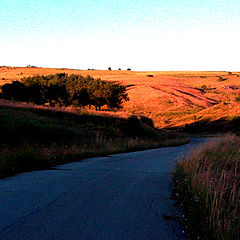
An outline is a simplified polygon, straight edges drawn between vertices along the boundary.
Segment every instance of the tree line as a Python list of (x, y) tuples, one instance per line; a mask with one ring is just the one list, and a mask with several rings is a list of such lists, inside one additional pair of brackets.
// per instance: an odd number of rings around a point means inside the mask
[(129, 100), (126, 87), (115, 83), (103, 81), (100, 78), (96, 79), (90, 76), (84, 77), (85, 76), (75, 74), (69, 75), (65, 73), (58, 73), (54, 75), (40, 76), (40, 75), (24, 78), (19, 81), (14, 81), (11, 83), (6, 84), (2, 86), (2, 91), (0, 98), (8, 100), (30, 102), (41, 105), (44, 104), (48, 104), (52, 106), (61, 106), (59, 107), (73, 106), (77, 107), (94, 106), (97, 110), (101, 110), (101, 107), (105, 105), (110, 109), (118, 109), (122, 108), (122, 103)]

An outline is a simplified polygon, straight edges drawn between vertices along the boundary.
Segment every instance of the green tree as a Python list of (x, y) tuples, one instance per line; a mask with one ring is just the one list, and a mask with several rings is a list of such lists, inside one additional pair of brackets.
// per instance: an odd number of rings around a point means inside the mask
[(14, 81), (10, 84), (4, 84), (2, 87), (2, 98), (7, 100), (24, 101), (25, 101), (26, 98), (25, 93), (26, 95), (26, 90), (25, 85), (18, 81)]
[(107, 94), (106, 101), (107, 99), (107, 106), (111, 109), (121, 109), (122, 107), (122, 103), (125, 101), (129, 101), (129, 100), (126, 87), (118, 84), (109, 83), (108, 82), (106, 88), (108, 89), (106, 90)]
[(80, 106), (84, 107), (90, 104), (90, 99), (88, 91), (86, 88), (82, 88), (76, 93), (75, 93), (72, 99), (72, 101), (73, 105), (78, 106)]
[(56, 105), (61, 107), (64, 106), (68, 106), (69, 104), (69, 95), (66, 89), (66, 86), (64, 85), (54, 84), (50, 84), (49, 87), (46, 88), (46, 93), (45, 98), (49, 103), (51, 106), (55, 106)]
[(80, 75), (68, 75), (65, 73), (58, 73), (54, 75), (41, 76), (39, 75), (22, 79), (22, 83), (16, 81), (11, 84), (5, 84), (2, 88), (2, 92), (1, 97), (7, 99), (32, 102), (36, 104), (43, 104), (48, 103), (52, 106), (68, 106), (70, 105), (84, 107), (89, 105), (89, 107), (94, 106), (97, 110), (101, 110), (104, 105), (112, 109), (118, 109), (122, 108), (122, 103), (129, 100), (126, 90), (126, 87), (118, 84), (103, 81), (100, 79), (95, 79), (90, 76), (85, 77)]

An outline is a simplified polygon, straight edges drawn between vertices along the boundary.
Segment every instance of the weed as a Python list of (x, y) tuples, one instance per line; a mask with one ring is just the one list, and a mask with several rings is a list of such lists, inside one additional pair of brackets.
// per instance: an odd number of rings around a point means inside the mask
[(234, 240), (239, 239), (240, 233), (240, 151), (240, 138), (230, 135), (221, 140), (209, 142), (195, 150), (176, 165), (174, 173), (175, 191), (179, 205), (183, 210), (186, 217), (184, 223), (189, 230), (190, 234), (201, 239), (223, 239)]
[(4, 177), (16, 174), (25, 171), (29, 171), (49, 168), (57, 164), (61, 164), (71, 161), (78, 161), (87, 157), (98, 156), (120, 152), (132, 151), (144, 149), (184, 143), (188, 141), (187, 137), (172, 132), (166, 133), (156, 129), (153, 124), (152, 120), (145, 117), (138, 117), (134, 116), (127, 119), (94, 115), (83, 112), (76, 114), (68, 112), (47, 109), (29, 108), (6, 107), (0, 106), (0, 177)]

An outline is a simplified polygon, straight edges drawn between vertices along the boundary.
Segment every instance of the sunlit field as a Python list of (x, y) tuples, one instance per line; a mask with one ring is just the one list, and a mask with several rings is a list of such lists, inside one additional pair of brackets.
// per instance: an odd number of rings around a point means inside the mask
[(231, 120), (235, 117), (240, 115), (240, 83), (240, 73), (224, 72), (162, 72), (158, 71), (148, 72), (141, 72), (121, 70), (84, 70), (62, 69), (46, 68), (28, 67), (24, 68), (12, 67), (0, 67), (0, 85), (11, 82), (14, 80), (19, 80), (24, 77), (36, 75), (46, 75), (58, 73), (79, 74), (85, 76), (89, 75), (95, 78), (100, 78), (107, 81), (113, 81), (127, 86), (130, 101), (124, 103), (122, 111), (113, 112), (105, 110), (104, 114), (123, 116), (138, 115), (142, 115), (153, 119), (155, 126), (159, 128), (164, 128), (179, 127), (184, 125), (206, 120), (213, 121), (224, 118)]

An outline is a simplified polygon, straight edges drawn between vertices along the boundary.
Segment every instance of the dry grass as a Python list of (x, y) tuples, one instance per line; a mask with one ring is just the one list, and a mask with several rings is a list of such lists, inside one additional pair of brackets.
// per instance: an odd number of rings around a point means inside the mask
[[(15, 80), (19, 80), (24, 77), (40, 74), (45, 75), (65, 72), (69, 74), (80, 74), (84, 76), (90, 75), (96, 78), (100, 78), (107, 81), (115, 81), (124, 85), (128, 86), (128, 93), (131, 100), (125, 103), (122, 112), (105, 112), (104, 114), (128, 116), (133, 114), (146, 116), (154, 120), (155, 126), (161, 128), (181, 126), (187, 123), (190, 124), (196, 121), (205, 119), (216, 120), (223, 117), (232, 116), (240, 116), (240, 104), (235, 100), (240, 91), (240, 73), (216, 72), (162, 72), (158, 71), (146, 72), (124, 71), (90, 70), (77, 70), (65, 69), (43, 68), (34, 68), (30, 67), (26, 68), (0, 67), (0, 85)], [(221, 77), (225, 81), (219, 81)], [(153, 77), (149, 77), (146, 75), (153, 75)]]
[(116, 153), (148, 149), (151, 148), (183, 144), (189, 141), (188, 137), (181, 135), (176, 132), (161, 131), (153, 127), (151, 119), (133, 117), (127, 118), (121, 118), (109, 116), (104, 116), (78, 110), (37, 106), (29, 104), (17, 103), (12, 103), (5, 102), (5, 105), (0, 106), (0, 178), (15, 174), (20, 172), (41, 169), (45, 169), (53, 166), (71, 161), (78, 161), (86, 157), (99, 156)]
[[(63, 164), (68, 162), (79, 161), (84, 158), (99, 156), (104, 156), (110, 154), (147, 149), (157, 147), (164, 146), (167, 142), (160, 143), (159, 141), (155, 140), (136, 138), (128, 138), (114, 139), (97, 136), (91, 143), (87, 144), (68, 144), (62, 145), (52, 144), (48, 146), (44, 145), (27, 143), (19, 146), (15, 146), (3, 145), (0, 148), (0, 178), (10, 176), (22, 172), (51, 168), (57, 164)], [(176, 143), (169, 140), (170, 144)], [(182, 143), (179, 138), (178, 144)]]
[(174, 172), (175, 186), (175, 191), (186, 217), (185, 222), (194, 238), (200, 237), (200, 239), (235, 240), (239, 239), (240, 233), (240, 138), (235, 136), (230, 135), (218, 141), (211, 141), (195, 150), (177, 164)]

